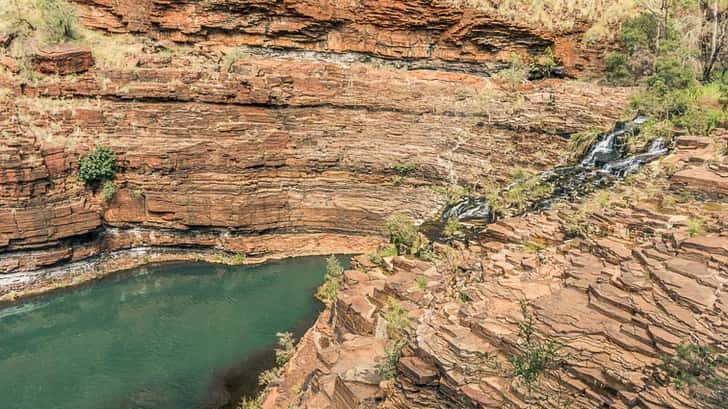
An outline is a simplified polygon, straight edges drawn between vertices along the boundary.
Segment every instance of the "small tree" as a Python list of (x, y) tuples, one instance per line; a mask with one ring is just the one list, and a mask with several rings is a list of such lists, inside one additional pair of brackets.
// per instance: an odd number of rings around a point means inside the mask
[(86, 183), (94, 183), (106, 179), (113, 179), (117, 170), (116, 153), (108, 147), (97, 145), (94, 150), (83, 156), (78, 162), (79, 166), (78, 176), (80, 180)]
[(519, 301), (523, 320), (518, 324), (519, 332), (519, 344), (522, 349), (518, 353), (511, 355), (508, 359), (513, 368), (513, 375), (520, 380), (527, 388), (530, 394), (534, 385), (546, 370), (553, 368), (558, 348), (557, 344), (551, 340), (543, 342), (536, 336), (533, 317), (529, 311), (527, 302), (524, 300)]
[(344, 269), (333, 254), (326, 259), (326, 271), (324, 284), (319, 287), (316, 293), (316, 297), (324, 303), (330, 305), (335, 301), (342, 282)]

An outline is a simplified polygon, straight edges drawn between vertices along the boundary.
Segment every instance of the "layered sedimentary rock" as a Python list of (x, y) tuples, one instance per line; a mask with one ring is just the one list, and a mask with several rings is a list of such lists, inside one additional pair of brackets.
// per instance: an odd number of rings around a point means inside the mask
[[(517, 166), (541, 170), (558, 163), (565, 140), (560, 136), (593, 126), (606, 126), (616, 118), (627, 91), (610, 88), (608, 100), (603, 97), (606, 89), (579, 82), (547, 81), (521, 86), (518, 98), (502, 84), (477, 76), (447, 72), (408, 71), (355, 63), (250, 57), (222, 70), (218, 63), (207, 58), (193, 69), (184, 69), (190, 62), (184, 55), (173, 61), (153, 49), (140, 57), (144, 66), (131, 70), (93, 70), (81, 76), (43, 78), (28, 84), (10, 77), (3, 80), (11, 93), (0, 113), (4, 131), (0, 198), (3, 209), (0, 239), (4, 273), (32, 270), (136, 245), (199, 246), (242, 252), (255, 257), (280, 246), (249, 245), (251, 235), (300, 233), (302, 240), (324, 234), (379, 235), (383, 218), (400, 211), (421, 220), (431, 216), (447, 201), (444, 187), (453, 184), (503, 183)], [(112, 200), (103, 202), (99, 186), (85, 185), (76, 179), (77, 159), (98, 144), (110, 146), (118, 155), (117, 191)], [(416, 165), (413, 173), (398, 175), (394, 168), (407, 162)], [(117, 227), (115, 235), (106, 234), (108, 227)], [(520, 152), (515, 157), (501, 152)]]
[(475, 8), (458, 5), (458, 1), (400, 0), (374, 1), (363, 0), (323, 1), (297, 0), (267, 1), (234, 1), (220, 0), (200, 2), (182, 0), (168, 1), (147, 0), (116, 2), (101, 0), (76, 0), (82, 7), (81, 19), (88, 26), (116, 33), (142, 33), (157, 39), (169, 39), (180, 42), (199, 42), (211, 45), (241, 45), (288, 50), (351, 53), (420, 62), (425, 66), (483, 72), (503, 67), (512, 52), (535, 55), (551, 47), (562, 60), (568, 72), (575, 74), (599, 65), (600, 60), (594, 44), (587, 46), (581, 37), (585, 28), (566, 33), (544, 31), (542, 27), (514, 24)]
[[(300, 342), (298, 355), (305, 354), (306, 360), (295, 358), (286, 366), (281, 382), (269, 392), (264, 407), (378, 407), (391, 408), (438, 407), (702, 408), (711, 406), (688, 393), (690, 388), (677, 389), (664, 367), (665, 357), (675, 357), (679, 345), (695, 344), (717, 348), (713, 353), (725, 353), (727, 335), (725, 286), (728, 281), (728, 207), (707, 183), (690, 184), (689, 188), (698, 199), (685, 197), (678, 206), (666, 197), (683, 193), (685, 173), (692, 170), (694, 177), (706, 182), (717, 177), (728, 161), (724, 148), (728, 135), (723, 130), (712, 137), (678, 139), (676, 152), (653, 165), (634, 181), (621, 185), (607, 196), (610, 205), (595, 209), (588, 203), (565, 204), (554, 210), (521, 218), (508, 218), (488, 226), (469, 245), (435, 246), (437, 260), (428, 262), (399, 256), (376, 265), (366, 256), (356, 259), (355, 270), (345, 272), (344, 285), (334, 303)], [(526, 304), (537, 339), (559, 346), (553, 362), (529, 388), (517, 377), (509, 360), (526, 350), (523, 335), (524, 316), (520, 304)], [(391, 380), (359, 376), (370, 368), (387, 368), (394, 342), (386, 320), (394, 297), (405, 311), (408, 322), (404, 337), (408, 341)], [(386, 354), (372, 353), (354, 364), (344, 359), (377, 350), (384, 341)], [(711, 386), (716, 394), (725, 385), (726, 367), (718, 371), (724, 383)], [(578, 214), (585, 215), (577, 227), (572, 222)], [(692, 217), (700, 217), (701, 227), (696, 230)], [(700, 143), (700, 153), (690, 141)], [(584, 228), (574, 237), (575, 228)]]

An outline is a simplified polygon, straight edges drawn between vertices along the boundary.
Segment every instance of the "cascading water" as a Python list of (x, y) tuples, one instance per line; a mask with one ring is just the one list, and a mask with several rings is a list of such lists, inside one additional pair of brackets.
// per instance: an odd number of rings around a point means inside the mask
[[(629, 155), (623, 143), (624, 138), (629, 135), (636, 135), (647, 120), (646, 116), (639, 116), (631, 121), (624, 123), (618, 123), (611, 132), (601, 135), (576, 166), (561, 167), (541, 173), (540, 178), (545, 183), (550, 183), (554, 188), (553, 193), (548, 197), (531, 204), (529, 210), (545, 209), (559, 199), (585, 194), (594, 189), (606, 187), (616, 180), (636, 171), (643, 165), (667, 153), (668, 149), (663, 139), (659, 138), (652, 142), (645, 151), (637, 154)], [(486, 199), (470, 197), (447, 207), (442, 214), (441, 222), (445, 222), (453, 217), (461, 221), (492, 222), (493, 217)]]

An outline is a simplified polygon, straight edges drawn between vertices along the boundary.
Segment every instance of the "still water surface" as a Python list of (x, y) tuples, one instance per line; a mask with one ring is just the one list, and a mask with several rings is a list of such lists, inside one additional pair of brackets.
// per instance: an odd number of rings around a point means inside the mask
[(219, 399), (220, 392), (214, 387), (224, 369), (237, 366), (238, 378), (255, 379), (262, 366), (270, 364), (276, 332), (297, 329), (299, 333), (312, 324), (321, 308), (312, 295), (323, 280), (325, 261), (323, 257), (302, 257), (252, 266), (231, 267), (201, 263), (167, 264), (148, 267), (111, 277), (83, 287), (57, 293), (0, 310), (0, 409), (180, 409), (200, 407), (201, 402)]

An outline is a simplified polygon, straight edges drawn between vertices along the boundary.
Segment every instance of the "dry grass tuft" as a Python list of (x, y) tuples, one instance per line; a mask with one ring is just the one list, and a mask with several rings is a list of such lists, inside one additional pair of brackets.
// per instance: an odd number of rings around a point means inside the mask
[(524, 23), (531, 26), (537, 26), (552, 31), (567, 32), (588, 27), (585, 36), (586, 41), (596, 41), (614, 36), (615, 29), (625, 17), (635, 14), (637, 7), (637, 1), (633, 0), (446, 0), (456, 7), (470, 7), (483, 10), (515, 23)]

